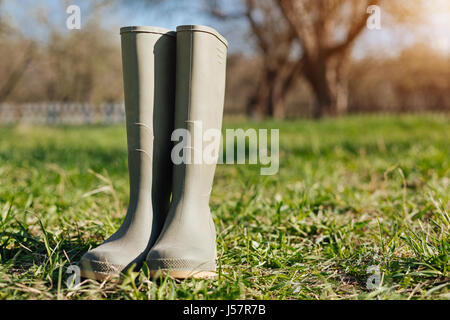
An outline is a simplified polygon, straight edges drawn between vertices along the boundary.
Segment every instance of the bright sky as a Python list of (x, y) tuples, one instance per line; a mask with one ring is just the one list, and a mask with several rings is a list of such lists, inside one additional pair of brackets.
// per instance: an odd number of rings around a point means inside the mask
[(430, 27), (431, 34), (429, 34), (430, 41), (435, 48), (447, 53), (448, 55), (450, 52), (450, 0), (435, 0), (428, 2), (428, 12), (427, 14)]
[[(123, 2), (105, 13), (103, 21), (112, 29), (118, 29), (113, 32), (115, 37), (119, 38), (118, 27), (126, 25), (153, 25), (173, 29), (182, 24), (204, 24), (213, 26), (231, 40), (230, 51), (241, 50), (248, 50), (249, 46), (245, 37), (246, 24), (228, 26), (213, 20), (208, 15), (201, 12), (201, 0), (191, 0), (182, 2), (174, 9), (165, 4), (161, 5), (156, 8), (148, 7), (125, 7)], [(383, 26), (383, 12), (381, 12), (382, 30), (366, 30), (364, 35), (358, 41), (355, 50), (355, 56), (363, 56), (368, 52), (373, 52), (377, 50), (394, 54), (400, 50), (403, 46), (413, 44), (417, 39), (417, 35), (432, 46), (446, 54), (450, 54), (450, 0), (431, 0), (426, 2), (426, 24), (417, 27), (413, 30), (403, 29), (393, 30)], [(67, 15), (65, 9), (70, 4), (77, 4), (81, 7), (82, 17), (82, 24), (87, 15), (89, 0), (19, 0), (4, 0), (3, 9), (14, 23), (22, 28), (24, 34), (46, 41), (47, 29), (41, 25), (36, 25), (36, 19), (32, 19), (38, 12), (42, 13), (54, 27), (60, 25), (64, 32)], [(227, 1), (230, 5), (237, 2)]]

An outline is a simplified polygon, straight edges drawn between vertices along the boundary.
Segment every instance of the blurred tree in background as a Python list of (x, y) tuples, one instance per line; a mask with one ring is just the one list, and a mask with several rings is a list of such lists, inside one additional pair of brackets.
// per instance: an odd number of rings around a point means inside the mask
[[(231, 1), (199, 0), (184, 4), (171, 0), (141, 0), (127, 1), (101, 0), (85, 1), (83, 27), (79, 30), (70, 31), (50, 21), (45, 13), (30, 15), (37, 25), (43, 26), (49, 35), (44, 40), (31, 36), (8, 19), (8, 13), (3, 9), (5, 0), (0, 1), (0, 102), (89, 102), (94, 104), (123, 101), (120, 47), (118, 26), (112, 30), (103, 23), (109, 17), (103, 13), (106, 8), (116, 4), (116, 11), (129, 10), (138, 4), (144, 4), (164, 15), (161, 3), (171, 3), (170, 10), (183, 12), (185, 6), (191, 6), (209, 16), (218, 30), (226, 34), (230, 41), (225, 112), (244, 114), (257, 118), (269, 117), (282, 118), (304, 116), (313, 117), (334, 116), (350, 112), (371, 112), (382, 111), (397, 112), (435, 110), (449, 111), (450, 72), (448, 51), (439, 51), (419, 41), (413, 41), (398, 52), (384, 48), (367, 52), (360, 58), (355, 53), (355, 47), (362, 35), (372, 32), (366, 28), (369, 5), (379, 5), (382, 9), (383, 28), (403, 26), (405, 39), (411, 32), (408, 26), (423, 24), (423, 0), (235, 0)], [(234, 46), (237, 34), (251, 49)]]
[(283, 119), (286, 115), (286, 97), (293, 86), (294, 81), (301, 76), (309, 84), (315, 99), (315, 105), (312, 112), (314, 117), (331, 116), (342, 114), (348, 111), (348, 87), (351, 52), (354, 43), (366, 28), (367, 10), (370, 6), (381, 5), (396, 23), (406, 23), (419, 20), (422, 10), (420, 1), (409, 1), (406, 5), (400, 1), (362, 0), (241, 0), (244, 4), (242, 13), (222, 9), (224, 1), (209, 1), (211, 13), (222, 20), (229, 20), (243, 18), (248, 20), (251, 32), (257, 43), (257, 53), (261, 58), (261, 74), (259, 78), (258, 86), (248, 104), (250, 114), (256, 112), (259, 117), (266, 115)]
[[(48, 37), (45, 41), (28, 38), (24, 32), (8, 24), (6, 18), (0, 18), (4, 25), (0, 29), (0, 56), (5, 57), (0, 63), (1, 76), (0, 81), (0, 102), (7, 100), (17, 102), (54, 101), (63, 102), (87, 102), (96, 103), (122, 101), (122, 84), (120, 46), (110, 35), (111, 31), (103, 28), (95, 18), (86, 21), (84, 27), (69, 33), (66, 29), (51, 24), (43, 13), (39, 12), (34, 17), (48, 31)], [(91, 16), (98, 17), (103, 6), (92, 6)]]
[(27, 69), (33, 59), (35, 52), (35, 46), (33, 42), (25, 38), (7, 22), (1, 9), (4, 0), (0, 0), (0, 54), (3, 58), (0, 64), (0, 102), (6, 100), (12, 93)]

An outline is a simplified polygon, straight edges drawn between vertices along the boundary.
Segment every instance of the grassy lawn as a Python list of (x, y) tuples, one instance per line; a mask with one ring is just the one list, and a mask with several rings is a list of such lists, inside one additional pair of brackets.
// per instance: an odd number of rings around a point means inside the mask
[[(0, 299), (322, 299), (450, 299), (449, 273), (450, 145), (450, 119), (445, 116), (355, 116), (334, 120), (249, 123), (237, 119), (225, 121), (225, 127), (280, 128), (280, 170), (276, 176), (260, 176), (258, 165), (218, 165), (210, 204), (218, 234), (219, 280), (190, 280), (179, 282), (167, 278), (152, 282), (146, 269), (103, 283), (87, 280), (75, 291), (66, 287), (67, 268), (78, 261), (84, 252), (100, 243), (118, 228), (126, 210), (128, 198), (128, 180), (125, 126), (63, 127), (0, 127)], [(366, 282), (372, 279), (380, 280), (378, 288), (369, 289)], [(381, 271), (372, 275), (369, 271), (377, 268)]]

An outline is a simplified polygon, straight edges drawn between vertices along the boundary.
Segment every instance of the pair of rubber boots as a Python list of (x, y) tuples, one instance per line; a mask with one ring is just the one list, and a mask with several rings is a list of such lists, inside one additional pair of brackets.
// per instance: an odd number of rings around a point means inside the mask
[(213, 129), (221, 131), (225, 86), (225, 74), (227, 42), (218, 32), (211, 28), (203, 26), (186, 25), (177, 27), (177, 32), (155, 27), (125, 27), (120, 29), (122, 50), (130, 188), (130, 201), (124, 221), (120, 228), (102, 244), (84, 255), (79, 264), (82, 277), (101, 280), (112, 274), (118, 274), (134, 266), (136, 271), (146, 261), (152, 276), (167, 274), (175, 278), (213, 278), (216, 274), (216, 233), (209, 207), (209, 200), (217, 161), (213, 163), (185, 161), (174, 165), (173, 156), (178, 156), (173, 147), (172, 134), (175, 129), (183, 129), (191, 135), (182, 151), (192, 158), (203, 150), (194, 150), (194, 124), (202, 123), (203, 130)]

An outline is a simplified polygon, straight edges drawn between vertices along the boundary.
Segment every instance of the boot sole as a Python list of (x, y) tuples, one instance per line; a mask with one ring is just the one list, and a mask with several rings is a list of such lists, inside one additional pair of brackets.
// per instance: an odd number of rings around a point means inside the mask
[(91, 279), (99, 281), (103, 281), (108, 278), (120, 277), (120, 270), (124, 269), (124, 266), (115, 265), (103, 262), (104, 261), (95, 261), (93, 260), (89, 261), (83, 260), (85, 261), (80, 261), (79, 268), (80, 266), (80, 277), (87, 279)]
[[(179, 270), (171, 271), (165, 271), (157, 270), (155, 271), (150, 271), (150, 276), (153, 278), (163, 276), (163, 277), (168, 276), (177, 279), (191, 279), (189, 278), (198, 279), (210, 279), (212, 280), (217, 279), (217, 273), (210, 271), (202, 271), (196, 272)], [(118, 273), (115, 274), (111, 273), (104, 273), (100, 272), (88, 271), (81, 270), (79, 275), (83, 278), (87, 279), (91, 279), (102, 282), (108, 278), (118, 277), (121, 275)]]
[[(162, 276), (163, 277), (168, 276), (172, 278), (179, 279), (210, 279), (212, 280), (217, 279), (217, 273), (210, 271), (201, 271), (197, 272), (189, 271), (178, 270), (170, 271), (165, 271), (158, 270), (154, 271), (150, 271), (150, 276), (153, 278)], [(118, 277), (121, 275), (118, 273), (106, 273), (90, 271), (81, 270), (79, 275), (83, 278), (87, 279), (91, 279), (102, 282), (108, 278)]]
[(91, 279), (102, 282), (103, 281), (108, 278), (118, 277), (121, 275), (118, 273), (107, 273), (91, 271), (81, 270), (80, 273), (81, 278), (90, 279)]
[[(182, 270), (150, 270), (150, 274), (151, 278), (163, 276), (168, 276), (177, 279), (187, 279), (191, 278), (196, 279), (217, 279), (217, 273), (213, 271), (196, 271), (188, 270), (190, 271)], [(110, 272), (94, 271), (91, 266), (91, 263), (95, 263), (101, 265), (109, 266), (110, 265), (100, 261), (91, 261), (90, 263), (86, 264), (81, 268), (80, 273), (80, 277), (87, 279), (93, 279), (99, 281), (103, 281), (108, 278), (119, 277), (121, 272)], [(215, 257), (215, 260), (217, 260), (217, 250), (216, 248), (214, 253)]]
[(188, 270), (190, 271), (184, 270), (150, 270), (150, 275), (152, 278), (159, 277), (163, 277), (168, 276), (172, 278), (179, 279), (210, 279), (212, 280), (217, 279), (217, 273), (213, 271), (196, 271)]
[[(216, 271), (196, 271), (188, 270), (190, 271), (182, 270), (150, 270), (150, 274), (151, 278), (163, 276), (168, 276), (177, 279), (188, 279), (192, 278), (195, 279), (213, 279), (213, 280), (218, 278)], [(214, 253), (215, 260), (217, 261), (218, 257), (217, 252), (217, 248), (215, 248)]]

